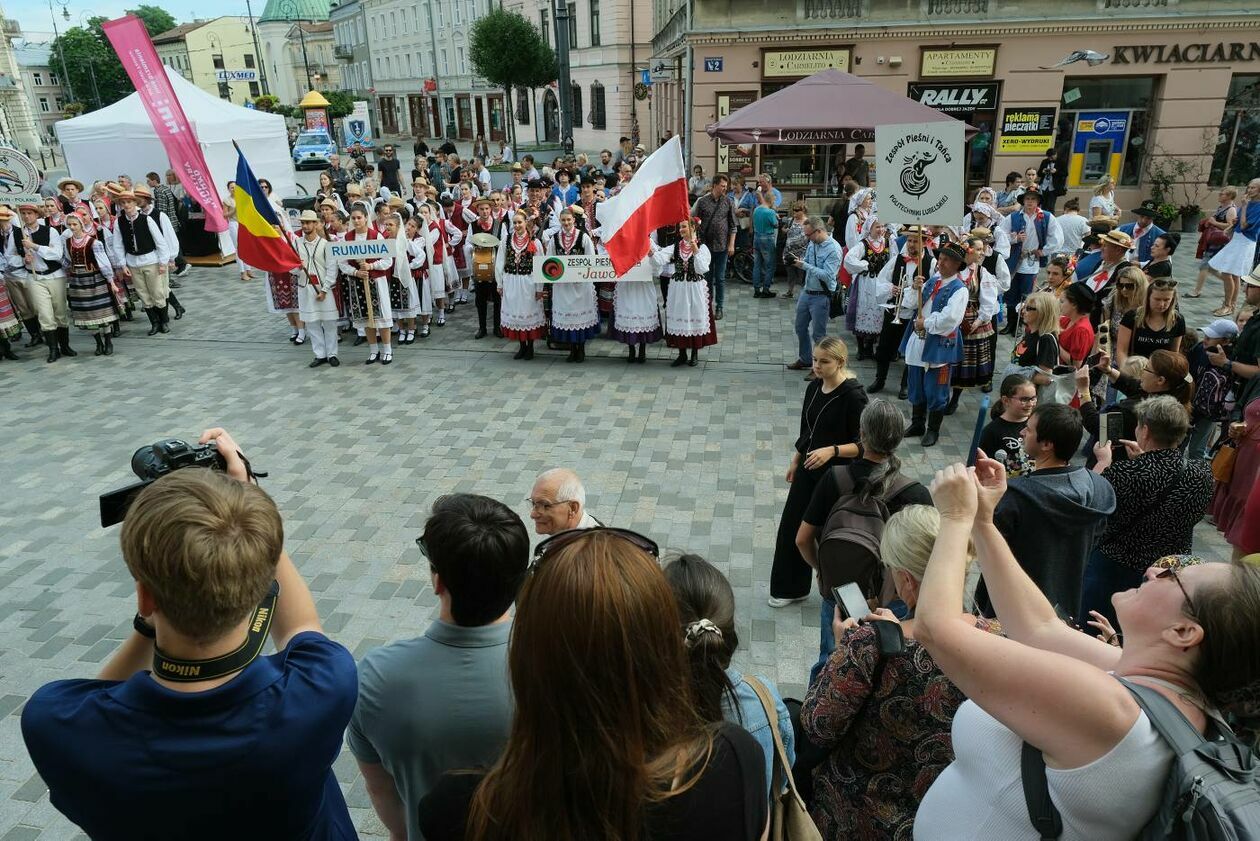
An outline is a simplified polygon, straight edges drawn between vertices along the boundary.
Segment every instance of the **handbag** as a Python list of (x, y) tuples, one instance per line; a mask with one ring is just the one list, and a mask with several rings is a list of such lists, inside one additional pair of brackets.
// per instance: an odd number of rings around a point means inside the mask
[(768, 841), (822, 841), (822, 836), (809, 814), (806, 806), (797, 789), (781, 738), (776, 707), (765, 686), (758, 679), (746, 674), (743, 678), (755, 692), (770, 723), (775, 749), (771, 786), (772, 798)]
[(1217, 449), (1211, 460), (1211, 471), (1216, 481), (1223, 484), (1229, 484), (1232, 480), (1238, 451), (1235, 443), (1231, 440), (1225, 440)]

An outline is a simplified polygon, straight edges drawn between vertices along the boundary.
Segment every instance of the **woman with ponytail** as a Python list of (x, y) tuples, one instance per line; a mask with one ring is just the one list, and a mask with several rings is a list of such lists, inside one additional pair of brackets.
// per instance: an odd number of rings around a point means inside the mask
[[(1137, 378), (1126, 375), (1113, 365), (1110, 357), (1104, 354), (1095, 367), (1104, 372), (1117, 390), (1128, 396), (1114, 405), (1114, 411), (1119, 411), (1123, 418), (1122, 440), (1136, 441), (1137, 417), (1134, 410), (1137, 404), (1153, 395), (1166, 394), (1173, 396), (1185, 408), (1188, 418), (1195, 387), (1189, 372), (1189, 362), (1183, 354), (1164, 349), (1152, 352), (1146, 370)], [(1098, 441), (1099, 435), (1100, 412), (1096, 404), (1086, 400), (1080, 408), (1084, 428)], [(1084, 395), (1089, 386), (1089, 371), (1083, 366), (1076, 373), (1078, 391)], [(1127, 460), (1128, 456), (1124, 447), (1113, 445), (1113, 461)], [(1096, 462), (1092, 452), (1086, 462), (1091, 469)]]
[(679, 610), (694, 705), (701, 719), (710, 724), (728, 722), (742, 726), (758, 741), (765, 756), (767, 794), (771, 783), (775, 750), (772, 727), (777, 726), (790, 764), (795, 762), (794, 734), (788, 711), (776, 686), (760, 674), (752, 677), (769, 692), (775, 703), (778, 721), (771, 723), (749, 680), (730, 665), (738, 643), (734, 614), (734, 596), (729, 582), (722, 572), (697, 554), (683, 554), (665, 566), (664, 573)]

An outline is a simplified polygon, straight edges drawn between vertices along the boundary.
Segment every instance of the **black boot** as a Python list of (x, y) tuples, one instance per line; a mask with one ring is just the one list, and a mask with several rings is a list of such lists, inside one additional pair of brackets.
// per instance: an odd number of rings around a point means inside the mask
[(102, 333), (95, 333), (94, 337), (96, 348), (94, 352), (95, 357), (104, 355), (104, 343)]
[(953, 415), (957, 409), (963, 390), (960, 388), (953, 388), (951, 398), (943, 412), (944, 415)]
[(131, 301), (127, 300), (124, 306), (123, 320), (130, 321), (134, 320), (134, 307)]
[(635, 363), (637, 360), (637, 354), (636, 345), (631, 344), (627, 346), (629, 351), (628, 355), (627, 362), (631, 364)]
[(638, 347), (638, 361), (641, 365), (646, 363), (646, 343), (640, 343)]
[(874, 394), (879, 393), (884, 389), (889, 366), (887, 362), (882, 363), (877, 361), (877, 368), (874, 381), (868, 386), (866, 390), (868, 394)]
[(144, 310), (150, 321), (150, 328), (147, 335), (152, 336), (156, 335), (159, 331), (158, 322), (157, 308), (147, 307)]
[(47, 347), (48, 351), (46, 362), (51, 363), (57, 361), (60, 357), (59, 349), (55, 338), (51, 334), (45, 343)]
[(0, 359), (4, 359), (14, 361), (16, 361), (20, 358), (12, 352), (10, 341), (4, 337), (0, 337)]
[(174, 320), (181, 320), (186, 311), (173, 293), (168, 293), (168, 304), (174, 311)]
[(903, 367), (898, 395), (898, 399), (904, 400), (907, 399), (908, 393), (908, 387), (907, 370)]
[(69, 345), (69, 327), (61, 327), (56, 330), (57, 336), (57, 342), (59, 346), (59, 352), (61, 356), (70, 357), (74, 357), (78, 355)]
[(929, 412), (928, 417), (927, 430), (923, 435), (921, 440), (922, 446), (927, 447), (935, 445), (939, 439), (939, 433), (944, 417), (944, 412)]
[(671, 363), (671, 367), (678, 367), (687, 363), (687, 359), (686, 350), (680, 348), (676, 359)]
[(585, 362), (585, 342), (578, 344), (576, 348), (576, 362), (581, 363)]
[(906, 430), (903, 437), (915, 437), (923, 435), (926, 431), (926, 423), (927, 413), (926, 404), (912, 404), (912, 421), (910, 425)]
[(516, 360), (520, 360), (525, 358), (526, 348), (526, 343), (523, 341), (519, 341), (519, 350), (515, 353), (513, 358)]
[(120, 336), (121, 332), (120, 322), (116, 320), (112, 324), (110, 330), (110, 335), (114, 337)]
[(103, 337), (104, 351), (104, 356), (112, 356), (114, 351), (111, 333), (105, 333)]
[(573, 363), (578, 361), (578, 345), (576, 344), (571, 344), (569, 352), (565, 362)]
[(44, 343), (43, 335), (37, 318), (28, 319), (23, 322), (30, 338), (23, 347), (30, 348), (35, 347)]
[(698, 349), (693, 347), (690, 351), (690, 357), (687, 364), (691, 367), (696, 367), (698, 364)]
[(158, 328), (160, 333), (166, 334), (170, 332), (169, 325), (169, 313), (167, 305), (155, 308), (158, 320)]
[(531, 360), (534, 359), (534, 342), (531, 340), (526, 343), (525, 356), (523, 357), (527, 360)]

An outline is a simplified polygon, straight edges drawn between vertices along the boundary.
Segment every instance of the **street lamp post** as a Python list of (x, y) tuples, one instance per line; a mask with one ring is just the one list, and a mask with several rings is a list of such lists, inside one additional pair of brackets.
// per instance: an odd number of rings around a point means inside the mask
[(249, 23), (248, 27), (252, 37), (255, 50), (256, 62), (260, 70), (260, 74), (262, 91), (264, 95), (269, 95), (269, 89), (266, 71), (266, 64), (261, 53), (250, 0), (246, 0), (247, 10), (249, 18)]
[[(98, 109), (103, 107), (94, 70), (94, 59), (89, 56), (85, 58), (88, 63), (89, 73), (92, 85), (94, 98)], [(79, 16), (79, 22), (81, 27), (85, 29), (91, 29), (91, 24), (90, 20), (92, 16), (90, 11), (82, 11)]]
[[(50, 15), (52, 20), (54, 35), (54, 39), (57, 43), (59, 56), (61, 61), (63, 72), (63, 76), (71, 102), (76, 99), (64, 55), (64, 49), (59, 40), (59, 34), (56, 22), (56, 14), (53, 5), (53, 0), (49, 0)], [(58, 3), (62, 8), (63, 19), (68, 22), (70, 19), (70, 14), (68, 8), (68, 2), (60, 2)]]
[(280, 5), (280, 9), (285, 18), (295, 22), (298, 28), (302, 52), (305, 75), (305, 85), (307, 91), (312, 87), (309, 63), (302, 24), (304, 21), (296, 18), (296, 4), (291, 0), (284, 0)]
[(569, 14), (567, 0), (553, 0), (553, 18), (555, 22), (557, 47), (556, 51), (558, 84), (559, 92), (561, 141), (566, 155), (572, 155), (574, 147), (572, 112), (572, 93), (570, 73), (569, 45)]
[(215, 34), (211, 33), (207, 37), (207, 41), (212, 51), (212, 66), (216, 72), (216, 77), (218, 85), (219, 98), (231, 101), (231, 89), (228, 82), (224, 79), (219, 77), (219, 71), (226, 71), (226, 66), (224, 60), (221, 40)]

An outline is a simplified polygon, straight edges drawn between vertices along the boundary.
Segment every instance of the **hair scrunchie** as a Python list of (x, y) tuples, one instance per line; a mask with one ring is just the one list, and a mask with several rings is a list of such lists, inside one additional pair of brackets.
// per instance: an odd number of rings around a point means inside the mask
[(686, 626), (685, 635), (685, 641), (686, 645), (689, 649), (694, 647), (699, 644), (705, 634), (715, 634), (720, 640), (723, 636), (721, 630), (707, 618), (703, 618), (692, 622)]

